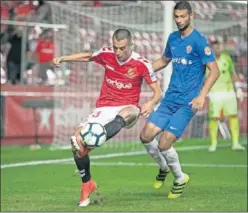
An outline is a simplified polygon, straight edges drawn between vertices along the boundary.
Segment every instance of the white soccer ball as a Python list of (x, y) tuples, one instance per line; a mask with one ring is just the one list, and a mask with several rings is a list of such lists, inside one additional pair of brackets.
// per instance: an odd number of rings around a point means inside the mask
[(105, 142), (107, 137), (107, 133), (105, 129), (101, 124), (97, 123), (93, 123), (89, 122), (88, 124), (87, 122), (81, 130), (80, 133), (82, 139), (86, 146), (86, 147), (90, 148), (94, 148), (102, 146)]

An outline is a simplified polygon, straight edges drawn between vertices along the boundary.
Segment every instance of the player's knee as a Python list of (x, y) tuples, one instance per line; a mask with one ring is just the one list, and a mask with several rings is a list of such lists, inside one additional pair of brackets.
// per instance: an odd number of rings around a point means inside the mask
[(158, 146), (160, 151), (164, 151), (169, 150), (172, 146), (173, 142), (175, 141), (175, 137), (174, 137), (170, 135), (169, 135), (166, 137), (160, 138), (159, 143), (159, 145)]
[(134, 121), (139, 116), (139, 112), (140, 112), (139, 108), (135, 106), (128, 106), (124, 108), (117, 114), (119, 115), (127, 122), (125, 123), (130, 123)]
[(121, 110), (118, 114), (120, 116), (125, 120), (127, 120), (130, 114), (130, 112), (126, 109), (125, 108)]
[(144, 131), (142, 131), (140, 135), (140, 141), (144, 144), (149, 143), (155, 138), (153, 136), (148, 134)]
[(139, 117), (139, 114), (137, 114), (130, 116), (126, 121), (126, 123), (125, 128), (130, 129), (131, 128), (136, 124)]
[(163, 142), (161, 143), (160, 141), (158, 147), (161, 152), (168, 150), (171, 148), (172, 144), (171, 144), (167, 142)]

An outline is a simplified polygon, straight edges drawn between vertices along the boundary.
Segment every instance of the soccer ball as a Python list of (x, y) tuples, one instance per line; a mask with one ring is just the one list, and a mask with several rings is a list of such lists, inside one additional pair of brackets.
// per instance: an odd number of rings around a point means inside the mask
[(86, 147), (90, 148), (94, 148), (102, 146), (106, 140), (107, 136), (107, 133), (105, 129), (101, 124), (97, 123), (93, 123), (89, 122), (88, 124), (87, 122), (81, 130), (80, 133), (82, 139), (85, 144)]

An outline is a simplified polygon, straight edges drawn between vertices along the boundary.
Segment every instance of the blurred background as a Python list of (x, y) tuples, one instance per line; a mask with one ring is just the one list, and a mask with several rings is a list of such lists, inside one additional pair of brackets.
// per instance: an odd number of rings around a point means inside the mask
[[(111, 45), (111, 37), (114, 30), (120, 27), (128, 28), (132, 32), (136, 51), (148, 59), (153, 60), (161, 56), (169, 33), (176, 29), (172, 17), (172, 9), (175, 2), (155, 1), (75, 1), (41, 1), (1, 1), (1, 144), (5, 145), (38, 143), (55, 145), (60, 147), (68, 145), (68, 139), (74, 131), (74, 129), (95, 107), (95, 101), (98, 96), (104, 72), (99, 65), (92, 63), (64, 63), (60, 69), (54, 68), (51, 63), (53, 57), (81, 52), (94, 52), (106, 45)], [(209, 41), (217, 40), (222, 43), (233, 59), (236, 71), (242, 82), (242, 86), (245, 93), (245, 101), (239, 104), (239, 111), (241, 130), (241, 135), (246, 141), (247, 133), (247, 2), (237, 1), (191, 1), (195, 16), (192, 24), (207, 37)], [(205, 109), (197, 115), (185, 132), (182, 138), (208, 138), (207, 111), (207, 103)], [(137, 125), (129, 131), (124, 130), (111, 142), (122, 141), (137, 142), (140, 130), (143, 125), (144, 120), (140, 119)], [(166, 90), (170, 78), (171, 68), (169, 67), (157, 74), (162, 88)], [(151, 96), (148, 86), (144, 84), (142, 92), (141, 103)], [(228, 138), (228, 133), (223, 130), (220, 134), (220, 137)]]

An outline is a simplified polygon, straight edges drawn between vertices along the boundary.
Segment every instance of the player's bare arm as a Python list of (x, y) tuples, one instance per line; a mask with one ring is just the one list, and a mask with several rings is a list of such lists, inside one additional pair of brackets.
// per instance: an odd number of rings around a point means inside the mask
[(196, 110), (202, 110), (202, 109), (204, 105), (206, 96), (209, 91), (215, 82), (218, 78), (220, 74), (219, 71), (218, 65), (217, 65), (216, 61), (210, 63), (209, 64), (208, 62), (207, 67), (210, 71), (208, 76), (203, 86), (199, 95), (189, 103), (192, 104), (192, 108)]
[(61, 56), (53, 59), (53, 64), (58, 67), (59, 67), (62, 62), (88, 62), (92, 61), (92, 53), (76, 53), (78, 54), (74, 54), (67, 56)]
[(238, 76), (236, 73), (237, 72), (231, 72), (231, 76), (233, 84), (234, 84), (237, 96), (238, 99), (242, 102), (244, 98), (244, 94), (242, 89), (242, 85)]
[(149, 85), (150, 87), (153, 91), (153, 97), (141, 107), (141, 111), (140, 114), (145, 117), (148, 117), (152, 111), (155, 105), (158, 103), (162, 96), (162, 92), (158, 84), (158, 82), (154, 82)]
[(152, 65), (154, 72), (156, 72), (164, 68), (170, 63), (171, 59), (164, 56), (160, 57), (160, 58), (155, 60), (152, 64)]

